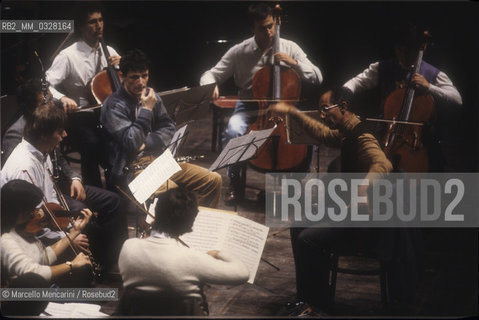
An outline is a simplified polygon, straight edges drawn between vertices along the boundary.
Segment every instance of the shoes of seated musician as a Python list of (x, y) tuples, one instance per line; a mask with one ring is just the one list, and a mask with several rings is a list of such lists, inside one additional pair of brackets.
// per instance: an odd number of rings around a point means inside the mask
[(237, 200), (237, 192), (235, 188), (231, 185), (227, 188), (227, 189), (224, 195), (224, 201), (226, 205), (233, 205)]

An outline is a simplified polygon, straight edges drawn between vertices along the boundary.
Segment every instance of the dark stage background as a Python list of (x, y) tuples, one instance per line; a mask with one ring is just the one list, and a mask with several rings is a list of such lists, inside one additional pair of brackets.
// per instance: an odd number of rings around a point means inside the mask
[[(393, 55), (389, 29), (399, 19), (412, 20), (430, 31), (434, 42), (425, 55), (425, 60), (442, 70), (450, 77), (462, 95), (464, 104), (460, 113), (452, 114), (446, 118), (459, 125), (450, 128), (459, 144), (467, 142), (467, 157), (476, 170), (478, 127), (477, 129), (479, 42), (479, 4), (472, 2), (333, 2), (319, 1), (315, 2), (288, 1), (280, 3), (287, 15), (281, 35), (298, 43), (323, 73), (326, 85), (340, 85), (367, 67), (370, 63)], [(246, 18), (249, 2), (235, 1), (208, 2), (164, 1), (104, 1), (105, 40), (121, 54), (132, 48), (140, 48), (145, 51), (152, 61), (150, 85), (159, 91), (185, 86), (197, 86), (201, 73), (213, 66), (229, 47), (251, 35)], [(49, 68), (51, 55), (67, 34), (1, 34), (1, 94), (14, 94), (19, 81), (38, 71), (38, 65), (32, 57), (34, 49), (38, 51), (45, 64)], [(2, 19), (72, 19), (76, 1), (2, 1)], [(373, 99), (374, 91), (360, 97), (359, 102), (373, 107), (378, 103)], [(227, 85), (221, 93), (234, 93), (232, 86)], [(218, 44), (216, 40), (228, 40)]]

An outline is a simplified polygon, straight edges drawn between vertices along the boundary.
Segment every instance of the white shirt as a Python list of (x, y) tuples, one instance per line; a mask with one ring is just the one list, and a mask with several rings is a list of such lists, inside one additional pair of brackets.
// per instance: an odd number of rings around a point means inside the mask
[[(441, 71), (437, 75), (435, 83), (430, 83), (430, 86), (428, 90), (434, 97), (446, 102), (462, 105), (462, 99), (460, 94), (446, 74)], [(361, 73), (345, 83), (344, 86), (351, 90), (353, 94), (361, 91), (376, 87), (378, 84), (378, 77), (379, 61), (371, 64), (370, 66)]]
[(4, 233), (1, 237), (1, 256), (2, 270), (6, 270), (8, 278), (14, 278), (29, 272), (37, 274), (50, 281), (52, 275), (50, 265), (56, 262), (57, 257), (52, 248), (44, 246), (41, 241), (37, 240), (27, 241), (12, 229), (9, 233)]
[(232, 255), (222, 251), (214, 258), (206, 253), (198, 251), (192, 248), (188, 248), (181, 244), (177, 240), (155, 232), (154, 235), (145, 239), (132, 238), (125, 241), (120, 253), (118, 264), (123, 281), (124, 287), (134, 287), (145, 290), (173, 291), (185, 297), (191, 297), (202, 298), (201, 288), (204, 283), (231, 285), (238, 285), (246, 282), (249, 277), (249, 271), (242, 261)]
[(42, 190), (47, 202), (53, 202), (59, 204), (59, 202), (51, 180), (47, 171), (46, 168), (52, 169), (52, 163), (48, 154), (44, 154), (23, 138), (22, 142), (14, 149), (1, 171), (0, 176), (0, 185), (2, 186), (11, 180), (18, 179), (24, 180), (33, 184)]
[[(234, 76), (235, 85), (239, 88), (239, 96), (242, 98), (248, 98), (252, 97), (251, 91), (253, 78), (256, 72), (265, 66), (272, 63), (273, 58), (271, 54), (271, 49), (264, 53), (258, 46), (254, 38), (253, 36), (236, 45), (229, 49), (216, 65), (201, 76), (200, 85), (204, 85), (216, 82), (218, 84), (222, 83), (232, 76)], [(321, 72), (307, 57), (303, 51), (297, 44), (292, 41), (284, 39), (280, 39), (280, 52), (286, 53), (298, 62), (298, 65), (293, 67), (299, 74), (302, 79), (314, 84), (319, 85), (323, 80)]]
[[(46, 77), (51, 86), (50, 88), (54, 98), (59, 99), (66, 96), (74, 100), (80, 106), (84, 106), (88, 105), (88, 91), (91, 89), (86, 86), (95, 75), (100, 52), (101, 52), (101, 62), (100, 66), (101, 70), (108, 65), (106, 58), (101, 45), (94, 49), (81, 39), (60, 52), (55, 58), (51, 66), (46, 73)], [(113, 48), (107, 46), (110, 56), (119, 55)], [(62, 87), (63, 91), (59, 88)]]

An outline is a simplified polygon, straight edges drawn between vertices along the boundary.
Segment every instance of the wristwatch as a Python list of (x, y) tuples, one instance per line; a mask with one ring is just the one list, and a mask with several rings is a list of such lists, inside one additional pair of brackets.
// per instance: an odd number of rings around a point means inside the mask
[(73, 262), (69, 261), (64, 262), (67, 264), (65, 265), (68, 265), (70, 269), (69, 274), (72, 275), (73, 273), (73, 268), (72, 263)]

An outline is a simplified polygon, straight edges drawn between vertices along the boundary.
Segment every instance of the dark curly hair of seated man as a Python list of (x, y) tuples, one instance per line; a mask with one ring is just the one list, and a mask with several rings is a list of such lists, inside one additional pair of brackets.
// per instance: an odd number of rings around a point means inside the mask
[(196, 197), (194, 193), (182, 188), (176, 188), (168, 190), (164, 193), (159, 195), (157, 204), (155, 210), (155, 222), (153, 225), (153, 229), (166, 233), (173, 237), (177, 237), (192, 230), (193, 223), (198, 213), (198, 206)]

